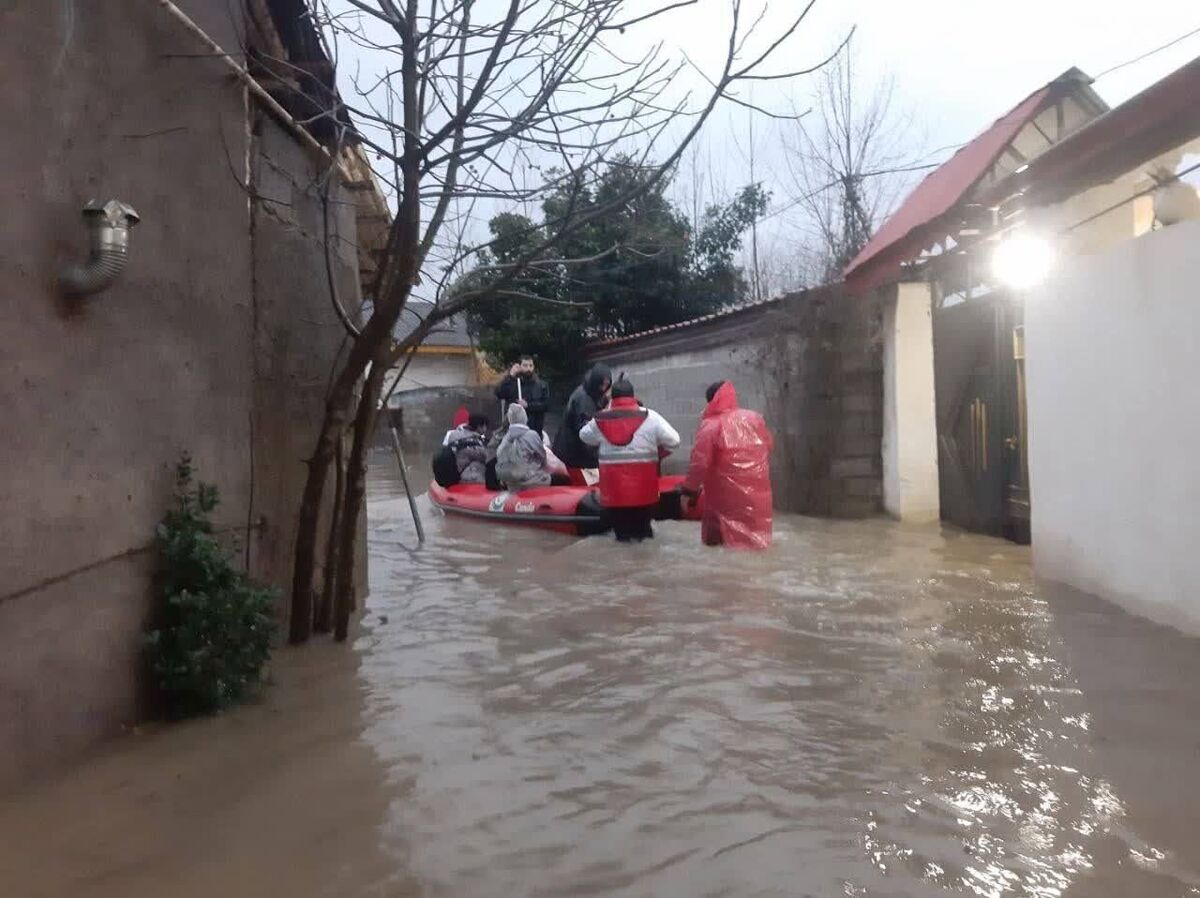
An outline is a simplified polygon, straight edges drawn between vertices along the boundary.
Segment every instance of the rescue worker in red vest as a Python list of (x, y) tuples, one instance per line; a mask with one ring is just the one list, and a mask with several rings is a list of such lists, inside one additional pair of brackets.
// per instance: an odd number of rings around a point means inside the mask
[(598, 447), (601, 503), (612, 525), (618, 541), (638, 541), (654, 537), (651, 524), (659, 501), (659, 461), (680, 443), (680, 436), (661, 415), (640, 405), (630, 382), (623, 379), (613, 385), (611, 402), (607, 409), (600, 412), (579, 431), (580, 440), (587, 445)]

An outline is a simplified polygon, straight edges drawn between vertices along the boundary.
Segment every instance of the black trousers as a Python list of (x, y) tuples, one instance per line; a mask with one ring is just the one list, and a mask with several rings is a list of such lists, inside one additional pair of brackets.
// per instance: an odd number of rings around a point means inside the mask
[(621, 542), (640, 541), (654, 537), (651, 523), (656, 505), (638, 507), (610, 508), (606, 512), (617, 540)]

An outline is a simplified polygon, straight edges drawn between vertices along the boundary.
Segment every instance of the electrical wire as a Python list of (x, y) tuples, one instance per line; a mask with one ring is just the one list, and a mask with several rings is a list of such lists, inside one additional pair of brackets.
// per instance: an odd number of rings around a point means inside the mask
[[(1142, 61), (1179, 44), (1191, 37), (1200, 34), (1199, 26), (1162, 45), (1133, 58), (1109, 67), (1092, 78), (1096, 81), (1110, 74)], [(779, 215), (841, 183), (841, 179), (836, 179), (771, 211), (758, 220), (760, 222)], [(942, 163), (909, 166), (863, 173), (860, 178), (925, 170), (939, 167)], [(937, 148), (923, 158), (928, 158), (947, 150), (956, 150), (966, 145), (968, 142), (952, 144)]]
[(1144, 60), (1174, 46), (1195, 35), (1200, 34), (1200, 26), (1165, 44), (1131, 59), (1108, 68), (1094, 76), (1093, 80), (1099, 80), (1107, 75)]
[[(842, 184), (843, 179), (839, 178), (827, 183), (802, 196), (793, 199), (781, 206), (763, 215), (757, 222), (762, 222), (790, 210), (796, 206), (819, 195), (825, 191)], [(942, 166), (943, 162), (930, 163), (869, 171), (855, 176), (857, 180), (890, 174), (905, 173), (934, 169)]]
[(1067, 233), (1093, 221), (1142, 197), (1152, 193), (1160, 188), (1169, 184), (1181, 181), (1186, 176), (1200, 169), (1200, 163), (1196, 163), (1178, 172), (1173, 174), (1171, 178), (1160, 181), (1147, 188), (1137, 192), (1063, 229), (1062, 233)]

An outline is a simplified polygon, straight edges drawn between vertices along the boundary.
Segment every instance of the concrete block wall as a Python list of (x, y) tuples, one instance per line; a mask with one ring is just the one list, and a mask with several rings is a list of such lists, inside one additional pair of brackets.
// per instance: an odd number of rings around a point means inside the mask
[(380, 421), (380, 426), (375, 436), (375, 448), (391, 451), (391, 438), (386, 426), (393, 420), (400, 424), (397, 428), (406, 457), (412, 463), (419, 459), (429, 459), (441, 442), (458, 408), (465, 405), (469, 412), (486, 414), (494, 427), (500, 425), (499, 402), (494, 395), (494, 386), (448, 386), (399, 391), (393, 395), (389, 405), (393, 417)]
[(744, 347), (724, 346), (701, 351), (683, 352), (656, 358), (611, 362), (615, 377), (624, 373), (634, 384), (641, 399), (667, 418), (679, 432), (682, 440), (680, 449), (664, 462), (664, 472), (681, 473), (685, 469), (702, 413), (706, 404), (704, 393), (708, 385), (717, 380), (732, 380), (738, 392), (741, 403), (746, 407), (762, 409), (762, 400), (758, 377)]
[(882, 471), (883, 395), (879, 300), (846, 297), (835, 287), (792, 295), (713, 320), (591, 349), (588, 361), (604, 361), (633, 381), (642, 400), (665, 415), (682, 434), (681, 449), (663, 465), (670, 472), (684, 470), (704, 404), (704, 390), (712, 381), (726, 379), (734, 382), (742, 406), (762, 411), (775, 436), (772, 475), (776, 506), (785, 511), (840, 517), (864, 517), (882, 510)]

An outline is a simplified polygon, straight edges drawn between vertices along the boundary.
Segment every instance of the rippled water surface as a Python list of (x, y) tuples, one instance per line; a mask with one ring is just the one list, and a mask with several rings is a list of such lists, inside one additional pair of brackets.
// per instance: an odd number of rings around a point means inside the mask
[(844, 523), (785, 517), (777, 521), (776, 546), (764, 556), (702, 549), (695, 524), (661, 524), (657, 541), (633, 547), (437, 517), (422, 501), (430, 541), (417, 547), (405, 502), (385, 467), (373, 476), (370, 537), (372, 589), (362, 632), (353, 647), (321, 645), (280, 653), (273, 686), (261, 702), (223, 717), (128, 737), (60, 778), (30, 787), (0, 809), (0, 894), (116, 896), (653, 896), (1173, 896), (1200, 895), (1200, 642), (1127, 616), (1090, 598), (1040, 591), (1031, 580), (1027, 551), (997, 541), (876, 521)]

